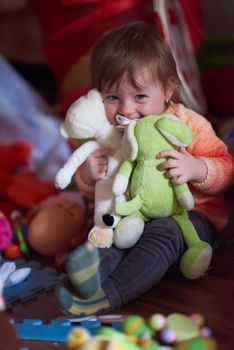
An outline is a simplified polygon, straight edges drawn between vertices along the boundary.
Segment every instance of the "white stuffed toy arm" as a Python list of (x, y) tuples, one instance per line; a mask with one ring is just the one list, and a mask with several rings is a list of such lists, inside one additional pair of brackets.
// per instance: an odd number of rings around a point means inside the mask
[(85, 161), (91, 153), (98, 149), (103, 148), (97, 142), (93, 141), (88, 141), (88, 142), (82, 145), (81, 147), (74, 151), (68, 160), (65, 164), (58, 172), (56, 175), (55, 180), (55, 185), (57, 188), (64, 189), (70, 184), (72, 177), (76, 171)]

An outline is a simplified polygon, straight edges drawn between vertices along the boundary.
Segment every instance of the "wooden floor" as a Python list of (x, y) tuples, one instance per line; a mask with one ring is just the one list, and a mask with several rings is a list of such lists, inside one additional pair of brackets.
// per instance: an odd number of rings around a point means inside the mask
[[(221, 350), (230, 350), (234, 348), (234, 244), (234, 240), (231, 238), (215, 250), (212, 267), (207, 276), (195, 281), (189, 281), (183, 278), (178, 270), (174, 267), (161, 282), (145, 295), (121, 309), (116, 310), (116, 313), (129, 314), (139, 314), (147, 318), (154, 313), (161, 312), (167, 315), (174, 312), (181, 312), (189, 315), (196, 312), (200, 313), (204, 316), (207, 325), (212, 328)], [(53, 291), (49, 293), (42, 293), (32, 300), (24, 303), (18, 303), (14, 304), (13, 310), (7, 313), (7, 317), (12, 317), (19, 321), (28, 318), (33, 318), (40, 319), (47, 323), (61, 315), (56, 304)], [(55, 344), (46, 342), (21, 341), (20, 346), (27, 346), (30, 350), (61, 349), (66, 349), (66, 345), (62, 343)], [(3, 344), (6, 339), (6, 332), (1, 331), (4, 329), (1, 324), (0, 331), (0, 350), (14, 349)], [(232, 230), (231, 226), (228, 231)]]

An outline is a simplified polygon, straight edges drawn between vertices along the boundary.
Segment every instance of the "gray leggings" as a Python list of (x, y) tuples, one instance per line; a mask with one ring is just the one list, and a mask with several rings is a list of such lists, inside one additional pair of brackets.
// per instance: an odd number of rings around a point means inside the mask
[[(172, 265), (177, 262), (186, 249), (181, 230), (174, 220), (170, 218), (162, 218), (152, 220), (146, 224), (143, 234), (137, 243), (131, 249), (121, 250), (114, 247), (107, 249), (99, 249), (100, 257), (100, 267), (101, 285), (109, 300), (112, 309), (120, 307), (143, 294), (153, 287), (165, 274)], [(215, 229), (203, 214), (195, 211), (189, 211), (189, 217), (197, 231), (200, 238), (205, 241), (210, 242), (215, 238)]]

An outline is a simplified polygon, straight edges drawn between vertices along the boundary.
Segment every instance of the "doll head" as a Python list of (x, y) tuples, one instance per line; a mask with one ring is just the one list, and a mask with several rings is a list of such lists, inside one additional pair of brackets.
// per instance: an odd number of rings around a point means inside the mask
[(85, 214), (86, 211), (83, 199), (79, 193), (67, 192), (61, 192), (60, 194), (52, 197), (42, 203), (41, 204), (36, 214), (31, 221), (28, 228), (28, 241), (32, 248), (38, 253), (44, 256), (53, 257), (67, 253), (77, 246), (82, 243), (84, 239), (86, 215)]

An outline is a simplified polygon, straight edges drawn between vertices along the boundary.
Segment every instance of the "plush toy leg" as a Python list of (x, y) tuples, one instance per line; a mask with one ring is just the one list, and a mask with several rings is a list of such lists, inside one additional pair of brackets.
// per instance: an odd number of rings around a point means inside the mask
[(91, 230), (89, 233), (88, 238), (89, 241), (93, 243), (96, 247), (103, 248), (110, 248), (113, 242), (113, 236), (114, 234), (113, 229), (112, 227), (108, 227), (98, 226), (95, 225)]
[(125, 195), (114, 197), (112, 190), (112, 179), (102, 179), (96, 183), (95, 192), (95, 205), (94, 222), (94, 226), (88, 235), (88, 239), (96, 246), (102, 248), (108, 248), (112, 245), (113, 241), (113, 229), (119, 222), (121, 217), (114, 212), (114, 208), (115, 202), (120, 203), (125, 201), (126, 199)]
[(183, 234), (184, 239), (188, 247), (188, 249), (181, 258), (180, 265), (181, 270), (184, 276), (189, 279), (196, 279), (202, 276), (209, 268), (212, 257), (212, 248), (207, 242), (201, 241), (192, 223), (188, 217), (187, 211), (184, 211), (184, 213), (180, 215), (175, 215), (171, 217), (177, 222), (181, 229)]
[(202, 241), (195, 246), (190, 248), (186, 251), (181, 259), (180, 264), (181, 270), (184, 276), (190, 279), (196, 279), (200, 277), (205, 274), (205, 273), (209, 268), (212, 257), (212, 249), (210, 245), (206, 242)]
[(141, 213), (138, 211), (122, 219), (116, 227), (114, 231), (114, 243), (117, 248), (122, 249), (126, 249), (132, 247), (139, 239), (143, 232), (145, 223), (144, 218)]
[[(113, 229), (120, 221), (121, 217), (114, 212), (113, 207), (113, 200), (107, 199), (102, 198), (102, 200), (98, 202), (98, 204), (95, 209), (94, 220), (95, 224), (88, 236), (89, 241), (90, 241), (96, 246), (102, 248), (108, 248), (112, 245), (113, 241), (113, 236), (114, 234)], [(125, 195), (116, 196), (115, 201), (117, 203), (122, 203), (126, 201)]]
[(101, 226), (105, 225), (113, 228), (117, 225), (121, 218), (119, 215), (114, 212), (113, 206), (109, 206), (99, 205), (95, 207), (94, 220), (95, 226)]
[(181, 207), (187, 210), (192, 210), (194, 207), (194, 201), (193, 196), (190, 191), (187, 185), (188, 184), (182, 184), (180, 185), (174, 186), (174, 190), (177, 197), (178, 202), (180, 203)]

